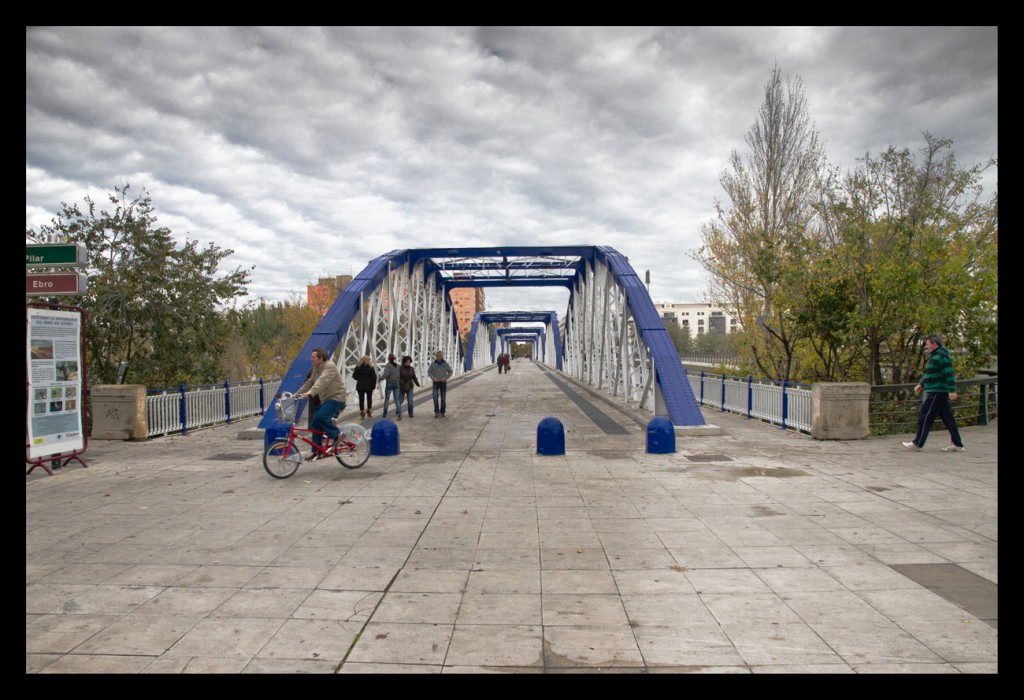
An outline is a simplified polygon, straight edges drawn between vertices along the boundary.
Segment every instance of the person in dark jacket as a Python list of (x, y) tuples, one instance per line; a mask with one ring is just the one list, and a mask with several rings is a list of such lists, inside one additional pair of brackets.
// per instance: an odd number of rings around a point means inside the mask
[(384, 399), (382, 417), (387, 418), (389, 405), (391, 396), (395, 397), (394, 398), (396, 413), (400, 415), (401, 411), (401, 400), (399, 390), (399, 378), (400, 369), (396, 361), (396, 356), (393, 354), (389, 354), (388, 361), (383, 368), (380, 375), (380, 380), (385, 383), (384, 392)]
[[(414, 417), (413, 404), (413, 386), (420, 386), (415, 369), (412, 365), (412, 357), (407, 355), (402, 358), (399, 375), (400, 406), (402, 401), (406, 403), (408, 416), (411, 418)], [(400, 409), (395, 420), (401, 420), (401, 414)]]
[(929, 354), (922, 379), (914, 388), (915, 394), (924, 394), (919, 413), (919, 420), (917, 433), (913, 441), (902, 442), (903, 447), (918, 450), (924, 447), (929, 432), (937, 417), (943, 421), (951, 436), (951, 444), (941, 449), (946, 452), (959, 452), (965, 450), (950, 403), (957, 399), (956, 378), (950, 353), (942, 344), (941, 336), (933, 334), (927, 336), (924, 341), (925, 349)]
[(360, 417), (364, 418), (372, 416), (372, 409), (373, 393), (377, 385), (378, 377), (369, 355), (364, 355), (351, 374), (356, 381), (356, 389), (359, 397)]

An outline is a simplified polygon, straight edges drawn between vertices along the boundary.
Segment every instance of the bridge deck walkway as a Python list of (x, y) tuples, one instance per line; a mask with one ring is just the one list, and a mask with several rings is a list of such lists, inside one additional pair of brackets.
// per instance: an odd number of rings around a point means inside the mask
[[(37, 470), (26, 479), (26, 670), (30, 673), (272, 672), (761, 673), (995, 673), (997, 669), (997, 424), (964, 429), (966, 453), (942, 453), (946, 438), (940, 425), (924, 451), (908, 453), (894, 437), (828, 443), (714, 410), (703, 414), (722, 434), (679, 438), (673, 454), (647, 454), (643, 423), (590, 391), (527, 360), (518, 360), (508, 375), (489, 367), (457, 378), (449, 389), (447, 418), (433, 419), (428, 386), (419, 390), (414, 419), (402, 417), (399, 455), (374, 457), (358, 471), (323, 462), (304, 463), (290, 480), (273, 480), (260, 465), (261, 440), (243, 440), (258, 419), (140, 443), (93, 441), (84, 456), (89, 468), (69, 466), (50, 477)], [(537, 424), (552, 415), (565, 427), (565, 455), (536, 454)]]

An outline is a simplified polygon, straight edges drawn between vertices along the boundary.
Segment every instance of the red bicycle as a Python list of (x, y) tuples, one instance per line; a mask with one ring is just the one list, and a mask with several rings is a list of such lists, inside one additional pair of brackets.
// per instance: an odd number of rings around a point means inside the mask
[[(328, 436), (320, 431), (295, 427), (295, 398), (290, 394), (285, 393), (274, 405), (280, 419), (289, 422), (289, 434), (285, 437), (279, 438), (270, 443), (264, 451), (263, 462), (266, 471), (273, 477), (280, 479), (288, 478), (296, 472), (303, 460), (303, 454), (299, 443), (305, 443), (312, 448), (312, 459), (317, 460), (333, 457), (342, 465), (350, 469), (358, 468), (366, 463), (370, 454), (370, 439), (366, 428), (356, 423), (350, 423), (340, 426), (341, 432), (337, 440), (332, 445)], [(327, 447), (322, 447), (314, 442), (313, 436), (320, 436)]]

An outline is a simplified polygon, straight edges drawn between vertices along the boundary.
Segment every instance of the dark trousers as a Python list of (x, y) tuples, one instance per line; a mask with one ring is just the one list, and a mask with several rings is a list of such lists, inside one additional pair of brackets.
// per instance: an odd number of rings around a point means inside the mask
[(949, 432), (953, 444), (957, 446), (963, 446), (956, 422), (949, 401), (949, 394), (942, 392), (927, 392), (920, 406), (918, 430), (914, 442), (919, 448), (923, 448), (927, 438), (936, 418), (940, 418)]
[[(325, 433), (331, 442), (341, 433), (340, 429), (334, 424), (333, 419), (335, 415), (343, 410), (346, 404), (337, 400), (329, 400), (323, 402), (314, 414), (312, 429), (318, 431)], [(322, 436), (314, 433), (312, 437), (313, 441), (319, 446), (323, 447)]]
[(432, 396), (435, 415), (439, 414), (444, 415), (446, 411), (446, 400), (447, 382), (434, 382), (432, 389)]
[(361, 411), (364, 410), (364, 401), (365, 403), (365, 410), (372, 410), (372, 403), (373, 389), (366, 390), (357, 388), (357, 390), (359, 401), (359, 407)]

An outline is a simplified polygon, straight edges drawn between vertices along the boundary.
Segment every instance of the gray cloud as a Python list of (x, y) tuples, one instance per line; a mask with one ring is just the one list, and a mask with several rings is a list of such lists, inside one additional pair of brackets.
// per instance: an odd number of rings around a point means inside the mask
[[(421, 28), (47, 27), (26, 30), (26, 226), (48, 224), (62, 201), (80, 202), (87, 193), (97, 200), (125, 180), (152, 193), (159, 221), (178, 235), (233, 249), (229, 267), (255, 265), (250, 294), (275, 301), (304, 294), (305, 285), (323, 274), (357, 273), (372, 259), (394, 248), (434, 246), (496, 246), (512, 244), (610, 245), (626, 255), (640, 276), (651, 269), (652, 295), (658, 300), (697, 301), (707, 285), (688, 252), (699, 245), (699, 226), (713, 217), (714, 200), (723, 196), (718, 178), (755, 119), (772, 66), (803, 81), (812, 117), (832, 163), (848, 169), (866, 152), (877, 153), (890, 145), (920, 149), (922, 131), (953, 139), (958, 159), (967, 166), (997, 155), (997, 30), (993, 27), (675, 27)], [(565, 308), (565, 292), (487, 290), (492, 308)]]

